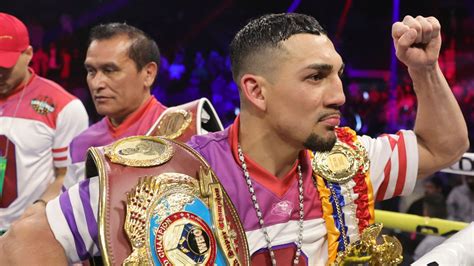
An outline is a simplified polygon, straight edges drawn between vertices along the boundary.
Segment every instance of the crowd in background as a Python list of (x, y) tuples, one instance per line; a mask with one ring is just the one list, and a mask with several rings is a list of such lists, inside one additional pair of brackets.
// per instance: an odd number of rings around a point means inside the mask
[[(165, 39), (158, 39), (158, 43), (162, 49), (162, 61), (157, 80), (152, 93), (163, 103), (171, 106), (189, 101), (201, 97), (206, 97), (211, 100), (225, 126), (232, 122), (239, 110), (238, 89), (232, 78), (230, 70), (230, 59), (224, 44), (203, 45), (198, 37), (195, 42), (176, 45)], [(375, 136), (384, 133), (394, 133), (400, 128), (413, 128), (416, 111), (416, 101), (411, 82), (404, 68), (400, 68), (395, 84), (390, 85), (388, 78), (352, 77), (346, 74), (343, 79), (346, 96), (346, 103), (341, 110), (345, 116), (342, 124), (355, 129), (360, 134)], [(77, 23), (68, 13), (62, 13), (57, 20), (56, 27), (45, 28), (35, 17), (27, 20), (27, 26), (30, 32), (31, 43), (34, 48), (34, 55), (31, 66), (38, 74), (57, 82), (84, 102), (92, 123), (101, 118), (96, 114), (87, 89), (83, 64), (87, 42), (83, 32), (74, 28)], [(474, 51), (472, 47), (474, 37), (469, 34), (455, 34), (461, 29), (471, 29), (474, 25), (474, 19), (467, 17), (460, 23), (451, 21), (447, 26), (451, 28), (443, 33), (443, 45), (440, 57), (440, 65), (461, 107), (468, 125), (471, 147), (470, 151), (474, 151), (474, 127), (470, 126), (474, 124), (474, 79), (469, 71), (472, 67), (470, 62), (474, 62)], [(348, 55), (346, 65), (350, 66), (351, 60), (356, 58)], [(177, 22), (186, 20), (177, 16)], [(342, 47), (343, 51), (349, 47)]]
[[(225, 127), (232, 123), (239, 111), (239, 94), (237, 85), (232, 80), (229, 55), (224, 49), (210, 47), (206, 50), (201, 50), (190, 47), (182, 47), (170, 53), (163, 53), (159, 73), (152, 92), (160, 101), (168, 106), (173, 106), (202, 97), (210, 99)], [(416, 98), (410, 81), (405, 73), (400, 73), (392, 92), (388, 80), (345, 76), (343, 80), (346, 96), (346, 103), (342, 109), (344, 119), (341, 124), (352, 127), (360, 134), (376, 136), (385, 132), (392, 133), (401, 128), (413, 128), (416, 112)], [(40, 23), (32, 20), (28, 25), (31, 36), (31, 43), (34, 48), (34, 56), (30, 65), (39, 75), (55, 81), (82, 100), (88, 111), (91, 124), (101, 119), (96, 113), (85, 82), (85, 73), (83, 65), (85, 44), (78, 41), (74, 34), (70, 17), (65, 15), (60, 17), (61, 26), (53, 36), (47, 36)], [(474, 186), (469, 186), (465, 179), (470, 178), (438, 173), (434, 177), (419, 185), (422, 191), (409, 203), (399, 199), (382, 203), (381, 208), (441, 218), (470, 221), (447, 211), (458, 207), (454, 194), (459, 194), (463, 186), (471, 198), (474, 194)], [(474, 152), (474, 97), (474, 78), (465, 72), (467, 67), (459, 59), (469, 60), (473, 57), (474, 51), (463, 51), (463, 56), (456, 56), (456, 51), (452, 45), (447, 45), (443, 50), (441, 66), (461, 107), (468, 126), (471, 143), (470, 151)], [(424, 238), (417, 234), (399, 236), (403, 242), (408, 256), (417, 257), (415, 249)], [(423, 206), (431, 206), (432, 213), (426, 213)], [(429, 239), (435, 242), (440, 239)], [(431, 108), (441, 108), (435, 105)], [(472, 200), (466, 203), (473, 204)]]
[[(231, 77), (229, 55), (217, 50), (199, 51), (188, 51), (183, 48), (171, 56), (163, 55), (158, 77), (152, 93), (165, 104), (171, 106), (190, 101), (202, 97), (207, 97), (214, 105), (224, 125), (228, 125), (232, 122), (239, 110), (239, 100), (238, 89)], [(413, 128), (416, 111), (416, 100), (410, 80), (402, 72), (396, 86), (396, 93), (391, 93), (387, 80), (377, 79), (344, 77), (346, 96), (346, 104), (341, 108), (344, 115), (343, 124), (351, 127), (361, 134), (376, 135), (386, 132), (394, 132), (399, 128)], [(46, 49), (41, 46), (36, 48), (31, 67), (39, 74), (56, 81), (82, 100), (87, 107), (92, 123), (101, 118), (95, 113), (85, 81), (85, 73), (83, 67), (84, 55), (78, 47), (67, 47), (51, 42)], [(449, 82), (466, 118), (468, 125), (474, 124), (474, 79), (469, 79), (456, 81), (452, 78)], [(474, 127), (469, 127), (470, 140), (474, 139)]]

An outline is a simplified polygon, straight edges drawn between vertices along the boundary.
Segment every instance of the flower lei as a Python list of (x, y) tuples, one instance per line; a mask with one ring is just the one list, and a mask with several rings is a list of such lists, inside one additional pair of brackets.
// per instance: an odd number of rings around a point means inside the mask
[[(341, 194), (340, 184), (330, 182), (324, 179), (320, 176), (315, 175), (315, 182), (319, 193), (323, 211), (323, 217), (326, 223), (326, 227), (328, 232), (328, 247), (329, 263), (334, 262), (339, 251), (343, 251), (346, 247), (345, 241), (350, 241), (343, 238), (347, 233), (346, 219), (354, 216), (348, 215), (343, 215), (342, 220), (338, 214), (338, 208), (342, 211), (342, 207), (351, 204), (355, 205), (355, 220), (353, 223), (357, 224), (359, 233), (369, 225), (374, 223), (374, 198), (369, 174), (369, 170), (364, 173), (361, 166), (352, 179), (355, 184), (352, 189), (353, 194), (358, 195), (357, 199), (352, 202), (344, 202), (344, 195)], [(336, 134), (338, 139), (354, 149), (359, 150), (361, 146), (358, 142), (356, 132), (346, 127), (342, 128), (336, 128)], [(339, 189), (330, 189), (338, 186)]]

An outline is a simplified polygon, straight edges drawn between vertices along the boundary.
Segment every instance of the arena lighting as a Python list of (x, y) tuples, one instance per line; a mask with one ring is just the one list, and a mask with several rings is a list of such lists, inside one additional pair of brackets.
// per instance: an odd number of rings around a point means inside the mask
[(218, 6), (213, 9), (199, 22), (195, 24), (193, 24), (193, 26), (190, 31), (183, 35), (184, 37), (178, 42), (184, 45), (192, 40), (197, 36), (209, 25), (215, 20), (223, 14), (225, 10), (229, 8), (233, 5), (234, 1), (235, 0), (223, 0)]
[[(398, 60), (396, 56), (396, 53), (394, 45), (392, 43), (391, 47), (390, 76), (390, 81), (391, 97), (396, 97), (397, 73), (397, 70)], [(393, 0), (392, 21), (393, 24), (399, 20), (400, 12), (400, 0)]]
[(336, 36), (336, 40), (340, 40), (340, 37), (346, 24), (347, 18), (348, 13), (350, 8), (352, 4), (352, 0), (346, 0), (343, 11), (339, 20), (337, 28)]
[[(398, 59), (397, 59), (394, 45), (392, 43), (391, 48), (391, 57), (390, 66), (389, 99), (389, 104), (395, 107), (396, 103), (397, 92), (396, 92), (398, 76), (396, 75), (398, 74), (397, 69)], [(400, 13), (400, 0), (393, 0), (392, 23), (396, 23), (399, 19)], [(394, 113), (388, 118), (388, 123), (390, 128), (396, 128), (396, 114)]]
[(358, 132), (362, 129), (362, 120), (359, 114), (355, 114), (355, 118), (356, 122), (355, 131)]
[(109, 3), (105, 3), (98, 8), (97, 9), (90, 11), (92, 10), (87, 11), (80, 16), (76, 21), (74, 28), (75, 29), (87, 26), (93, 23), (98, 20), (102, 17), (115, 13), (115, 12), (124, 7), (131, 1), (128, 0), (117, 0)]
[(287, 12), (294, 12), (298, 7), (301, 2), (301, 0), (294, 0), (290, 6), (287, 10)]

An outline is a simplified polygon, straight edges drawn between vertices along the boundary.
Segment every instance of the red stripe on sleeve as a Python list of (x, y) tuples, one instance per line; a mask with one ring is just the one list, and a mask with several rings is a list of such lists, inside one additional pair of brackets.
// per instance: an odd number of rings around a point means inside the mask
[(63, 161), (67, 160), (68, 157), (66, 156), (62, 157), (54, 157), (53, 160), (56, 161)]
[[(384, 180), (381, 185), (378, 191), (376, 199), (378, 201), (380, 201), (384, 199), (387, 188), (390, 180), (391, 164), (391, 157), (390, 157), (385, 166), (384, 171)], [(393, 150), (396, 144), (396, 140), (392, 137), (389, 135), (385, 135), (383, 136), (388, 138), (390, 144), (390, 148)]]
[(397, 196), (401, 194), (403, 190), (405, 184), (407, 167), (406, 156), (406, 149), (404, 140), (404, 136), (401, 131), (396, 134), (399, 136), (398, 145), (397, 144), (398, 150), (398, 154), (399, 166), (398, 177), (394, 196)]
[(391, 169), (391, 161), (389, 160), (385, 167), (384, 172), (384, 180), (381, 185), (377, 194), (377, 196), (376, 200), (379, 201), (383, 200), (385, 196), (386, 191), (389, 183), (389, 177)]
[(52, 152), (55, 153), (64, 152), (68, 150), (68, 147), (63, 147), (65, 148), (60, 148), (52, 149)]

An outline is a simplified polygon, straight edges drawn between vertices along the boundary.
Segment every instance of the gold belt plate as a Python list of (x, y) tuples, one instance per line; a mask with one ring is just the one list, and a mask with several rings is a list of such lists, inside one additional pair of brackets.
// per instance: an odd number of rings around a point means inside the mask
[(145, 136), (136, 136), (132, 137), (128, 137), (120, 140), (104, 148), (105, 154), (113, 163), (121, 164), (126, 166), (137, 167), (146, 167), (162, 165), (166, 162), (173, 156), (174, 152), (173, 148), (168, 141), (160, 138)]

